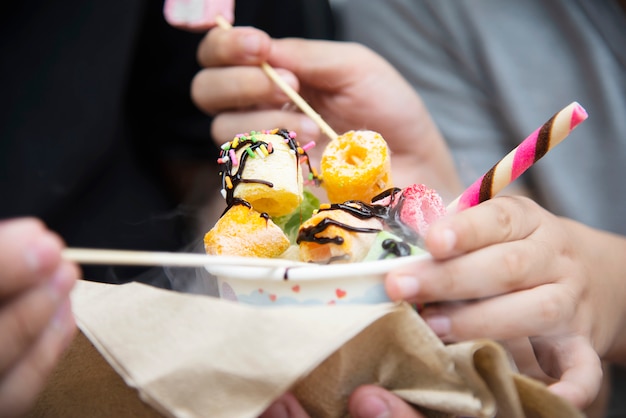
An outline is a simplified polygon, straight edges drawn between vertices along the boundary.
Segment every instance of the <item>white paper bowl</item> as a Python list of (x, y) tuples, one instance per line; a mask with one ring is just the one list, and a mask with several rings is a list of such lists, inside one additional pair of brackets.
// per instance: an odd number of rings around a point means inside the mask
[(429, 257), (428, 253), (419, 255), (359, 263), (345, 264), (322, 265), (295, 263), (293, 267), (236, 267), (206, 266), (207, 271), (217, 278), (220, 298), (255, 305), (275, 306), (284, 305), (322, 305), (345, 304), (367, 304), (384, 303), (390, 301), (384, 290), (384, 277), (390, 271), (398, 267)]

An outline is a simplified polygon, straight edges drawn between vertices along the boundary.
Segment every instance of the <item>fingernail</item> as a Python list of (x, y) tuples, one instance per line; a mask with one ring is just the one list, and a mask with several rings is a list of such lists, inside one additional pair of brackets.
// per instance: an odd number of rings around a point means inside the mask
[(54, 298), (59, 299), (66, 297), (70, 292), (76, 282), (76, 278), (71, 268), (65, 265), (61, 265), (53, 274), (48, 284), (50, 291)]
[(441, 237), (443, 245), (443, 249), (446, 251), (451, 251), (454, 247), (456, 243), (457, 239), (456, 234), (452, 229), (448, 228), (445, 228), (441, 233)]
[(391, 414), (389, 406), (385, 400), (379, 397), (375, 396), (369, 396), (361, 401), (356, 407), (356, 409), (353, 413), (355, 418), (390, 418)]
[(75, 324), (72, 312), (70, 299), (66, 299), (59, 307), (56, 312), (51, 322), (52, 327), (61, 331), (67, 330), (68, 328), (72, 329)]
[[(296, 77), (291, 72), (281, 69), (277, 69), (276, 71), (282, 81), (283, 81), (292, 88), (296, 89), (298, 85), (298, 81)], [(287, 94), (282, 89), (275, 85), (274, 90), (275, 101), (284, 101), (292, 107), (291, 101)]]
[(320, 133), (320, 129), (316, 123), (308, 117), (302, 117), (301, 119), (300, 128), (304, 137), (310, 138), (314, 138), (318, 137)]
[(401, 276), (394, 279), (394, 284), (400, 295), (402, 299), (406, 299), (414, 297), (418, 294), (420, 288), (418, 279), (414, 277), (406, 276)]
[(242, 37), (240, 41), (242, 47), (246, 54), (253, 55), (258, 55), (260, 51), (261, 42), (259, 36), (253, 34), (249, 34)]
[(298, 81), (294, 74), (289, 71), (281, 69), (276, 69), (277, 74), (279, 75), (282, 80), (292, 88), (296, 88), (298, 84)]
[(440, 337), (444, 337), (450, 334), (451, 328), (451, 322), (449, 318), (445, 316), (441, 315), (432, 315), (434, 316), (425, 317), (424, 319), (428, 326)]
[(28, 268), (33, 272), (40, 272), (52, 257), (53, 259), (59, 251), (59, 241), (49, 234), (46, 234), (41, 236), (36, 240), (30, 244), (24, 253), (25, 262)]
[(284, 403), (280, 401), (276, 401), (258, 418), (290, 418), (289, 412), (287, 407)]

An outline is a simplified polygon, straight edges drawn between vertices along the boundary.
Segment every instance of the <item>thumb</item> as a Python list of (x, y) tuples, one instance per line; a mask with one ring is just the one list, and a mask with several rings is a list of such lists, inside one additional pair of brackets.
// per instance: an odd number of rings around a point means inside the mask
[(352, 417), (357, 418), (379, 418), (383, 417), (392, 418), (424, 418), (424, 415), (416, 411), (410, 404), (388, 391), (380, 387), (372, 385), (366, 385), (358, 388), (354, 391), (349, 400), (349, 410)]
[[(567, 400), (580, 409), (584, 408), (591, 404), (598, 394), (601, 386), (603, 373), (601, 362), (596, 352), (582, 336), (576, 336), (560, 342), (555, 345), (545, 340), (538, 341), (532, 340), (536, 352), (549, 353), (548, 355), (543, 354), (538, 357), (540, 364), (548, 374), (559, 378), (559, 381), (549, 386), (550, 391)], [(549, 349), (544, 345), (550, 345)]]

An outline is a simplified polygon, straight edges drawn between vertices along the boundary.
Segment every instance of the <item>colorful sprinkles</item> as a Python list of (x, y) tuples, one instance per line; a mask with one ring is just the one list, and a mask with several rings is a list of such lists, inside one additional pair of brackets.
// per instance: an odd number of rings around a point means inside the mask
[[(265, 184), (269, 187), (274, 187), (271, 183), (258, 179), (242, 179), (241, 175), (244, 169), (247, 158), (267, 158), (274, 152), (273, 143), (261, 140), (258, 135), (281, 135), (292, 153), (299, 156), (296, 160), (296, 164), (307, 164), (309, 172), (304, 184), (319, 185), (320, 179), (315, 168), (311, 166), (307, 152), (317, 144), (311, 141), (302, 146), (296, 141), (297, 133), (283, 129), (273, 129), (271, 130), (253, 131), (238, 134), (231, 140), (221, 145), (220, 154), (217, 161), (221, 167), (222, 185), (221, 194), (229, 206), (239, 202), (234, 196), (234, 190), (241, 181)], [(237, 151), (242, 150), (238, 156)]]

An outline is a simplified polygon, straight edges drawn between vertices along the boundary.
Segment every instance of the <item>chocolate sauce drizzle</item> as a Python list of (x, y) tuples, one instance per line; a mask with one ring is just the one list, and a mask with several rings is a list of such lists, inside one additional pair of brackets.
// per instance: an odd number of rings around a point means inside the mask
[[(219, 155), (218, 162), (221, 167), (220, 173), (222, 189), (227, 206), (222, 215), (228, 211), (233, 206), (239, 204), (244, 204), (251, 209), (250, 204), (241, 199), (234, 197), (235, 191), (239, 184), (244, 183), (252, 183), (263, 184), (271, 188), (275, 187), (271, 182), (261, 179), (251, 179), (242, 177), (247, 162), (249, 158), (261, 158), (258, 154), (259, 150), (263, 149), (268, 152), (268, 156), (274, 152), (273, 147), (267, 142), (260, 140), (256, 135), (267, 134), (273, 134), (281, 136), (285, 139), (285, 142), (293, 152), (296, 158), (296, 170), (303, 156), (304, 157), (309, 170), (311, 180), (319, 184), (320, 180), (314, 173), (307, 154), (296, 140), (294, 134), (285, 129), (276, 129), (271, 131), (257, 132), (252, 131), (249, 135), (239, 135), (222, 147)], [(238, 160), (238, 164), (233, 167), (230, 150), (236, 152), (241, 149), (244, 149)], [(260, 215), (269, 220), (268, 214), (264, 213)], [(232, 170), (235, 166), (236, 171)]]
[(358, 227), (342, 223), (331, 218), (323, 218), (318, 224), (305, 228), (301, 228), (296, 241), (298, 244), (303, 241), (310, 242), (315, 242), (319, 244), (326, 244), (331, 243), (339, 245), (343, 244), (344, 241), (342, 237), (338, 236), (332, 237), (319, 237), (315, 234), (322, 232), (332, 225), (351, 231), (365, 233), (379, 233), (381, 229), (373, 228)]
[[(387, 253), (402, 256), (410, 255), (411, 248), (405, 241), (417, 245), (422, 240), (415, 231), (400, 220), (400, 215), (405, 199), (400, 188), (390, 188), (374, 197), (371, 204), (356, 200), (352, 200), (341, 203), (331, 204), (319, 210), (320, 212), (330, 210), (342, 210), (360, 219), (369, 219), (376, 218), (381, 220), (392, 232), (400, 237), (404, 241), (398, 241), (391, 239), (383, 241), (383, 248)], [(381, 229), (356, 227), (342, 223), (330, 218), (326, 218), (315, 225), (300, 229), (296, 242), (314, 242), (320, 244), (334, 243), (339, 245), (343, 243), (343, 238), (338, 236), (332, 237), (320, 237), (316, 235), (333, 225), (346, 230), (364, 233), (378, 233)], [(375, 203), (389, 197), (389, 202), (385, 205)], [(397, 198), (397, 204), (393, 205)]]
[[(300, 164), (302, 156), (308, 167), (309, 173), (309, 179), (319, 186), (321, 180), (314, 172), (307, 154), (295, 139), (295, 135), (283, 128), (270, 131), (258, 132), (252, 132), (248, 135), (239, 135), (221, 148), (218, 162), (221, 167), (220, 173), (223, 193), (227, 204), (222, 216), (231, 208), (236, 205), (244, 205), (249, 208), (253, 208), (250, 203), (234, 196), (235, 191), (240, 183), (252, 183), (263, 184), (271, 188), (275, 186), (271, 182), (260, 179), (241, 178), (249, 158), (261, 158), (258, 154), (259, 150), (267, 152), (268, 156), (274, 152), (273, 147), (266, 142), (259, 139), (256, 135), (263, 134), (273, 134), (282, 136), (296, 157), (296, 165)], [(368, 219), (375, 218), (379, 219), (395, 234), (399, 236), (402, 240), (387, 239), (382, 242), (383, 253), (381, 259), (385, 258), (389, 255), (400, 257), (411, 255), (411, 248), (407, 242), (417, 244), (422, 240), (415, 231), (403, 223), (400, 219), (400, 214), (405, 200), (399, 188), (391, 188), (372, 198), (371, 204), (356, 200), (352, 200), (341, 203), (328, 205), (318, 211), (333, 210), (342, 210), (360, 219)], [(319, 237), (316, 235), (333, 225), (349, 231), (363, 233), (380, 233), (381, 229), (360, 227), (345, 224), (330, 218), (325, 218), (316, 225), (300, 229), (296, 242), (315, 242), (321, 244), (331, 243), (341, 245), (344, 241), (342, 237)], [(244, 148), (235, 166), (233, 164), (231, 151), (236, 152)], [(389, 197), (389, 203), (385, 205), (375, 203)], [(259, 215), (267, 220), (271, 219), (266, 212)], [(393, 205), (395, 199), (399, 199), (397, 204)], [(287, 269), (284, 277), (287, 279)]]
[(411, 255), (411, 247), (406, 242), (393, 239), (385, 239), (381, 244), (381, 246), (384, 251), (380, 259), (386, 258), (389, 254), (393, 255), (397, 257), (402, 257)]

